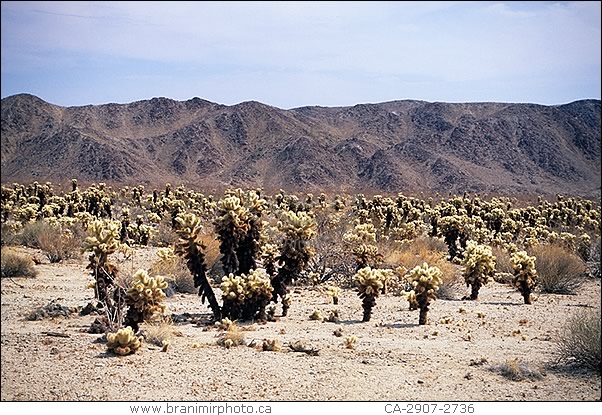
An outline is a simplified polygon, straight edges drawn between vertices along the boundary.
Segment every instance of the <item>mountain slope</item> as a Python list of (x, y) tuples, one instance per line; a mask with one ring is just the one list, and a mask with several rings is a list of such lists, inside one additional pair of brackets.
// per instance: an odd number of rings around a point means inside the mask
[(601, 109), (599, 100), (584, 100), (558, 106), (496, 103), (434, 103), (418, 101), (397, 101), (375, 104), (361, 104), (350, 107), (306, 107), (284, 110), (254, 102), (226, 106), (196, 98), (186, 101), (158, 98), (130, 103), (75, 107), (62, 107), (50, 104), (32, 95), (21, 94), (1, 99), (2, 182), (33, 180), (63, 181), (71, 178), (122, 183), (141, 182), (156, 185), (166, 182), (196, 184), (200, 186), (261, 186), (269, 189), (426, 192), (479, 192), (600, 195), (600, 165)]

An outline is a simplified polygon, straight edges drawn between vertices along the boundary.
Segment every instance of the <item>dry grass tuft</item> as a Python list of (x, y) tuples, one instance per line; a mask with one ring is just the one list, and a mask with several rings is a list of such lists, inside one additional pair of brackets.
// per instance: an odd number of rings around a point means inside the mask
[(226, 330), (220, 333), (219, 332), (217, 343), (219, 345), (229, 349), (229, 348), (245, 344), (244, 343), (244, 333), (240, 331), (240, 330), (237, 324), (233, 322), (234, 323), (229, 324)]
[(174, 329), (170, 318), (165, 318), (159, 321), (153, 322), (145, 323), (142, 332), (142, 334), (146, 342), (161, 347), (165, 347), (171, 343), (174, 335)]
[(526, 362), (521, 361), (517, 359), (511, 359), (502, 364), (494, 366), (490, 369), (513, 381), (532, 380), (542, 380), (546, 373), (540, 368), (533, 368)]

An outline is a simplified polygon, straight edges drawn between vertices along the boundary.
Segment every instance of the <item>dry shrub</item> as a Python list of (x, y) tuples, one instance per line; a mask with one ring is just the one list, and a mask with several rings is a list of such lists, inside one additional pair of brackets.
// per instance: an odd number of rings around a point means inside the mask
[(1, 258), (1, 278), (26, 277), (37, 277), (37, 272), (34, 267), (34, 264), (30, 256), (21, 254), (8, 249), (2, 249), (0, 254)]
[(42, 228), (38, 236), (38, 243), (39, 247), (45, 254), (51, 263), (56, 263), (66, 259), (77, 257), (80, 253), (81, 246), (83, 245), (83, 237), (70, 231), (64, 231), (61, 227), (48, 224)]
[(496, 273), (494, 277), (497, 283), (507, 284), (511, 284), (514, 278), (513, 274), (513, 270), (511, 262), (511, 256), (509, 252), (505, 249), (498, 246), (492, 247), (492, 252), (496, 259)]
[(462, 285), (459, 268), (446, 259), (447, 253), (447, 248), (444, 242), (437, 238), (426, 237), (422, 237), (411, 241), (403, 243), (398, 251), (392, 252), (386, 259), (386, 263), (398, 265), (407, 272), (417, 266), (421, 266), (425, 262), (430, 266), (436, 266), (441, 270), (443, 283), (440, 287), (437, 293), (438, 298), (447, 299), (455, 298)]
[(21, 245), (33, 248), (41, 248), (39, 245), (40, 234), (45, 231), (48, 226), (47, 222), (41, 221), (30, 222), (25, 224), (21, 230), (16, 236), (15, 243)]
[(19, 245), (19, 237), (17, 231), (17, 226), (13, 223), (10, 224), (6, 223), (2, 223), (1, 225), (0, 238), (0, 242), (1, 246), (10, 245)]
[(541, 292), (559, 294), (575, 294), (577, 289), (583, 284), (586, 268), (582, 260), (575, 254), (566, 248), (555, 245), (538, 245), (530, 249), (530, 255), (536, 256), (536, 268), (538, 275), (538, 285), (540, 286)]
[(150, 245), (154, 246), (163, 247), (173, 246), (177, 242), (178, 238), (177, 234), (172, 228), (170, 222), (166, 220), (162, 220), (155, 228), (153, 233), (151, 234)]
[(168, 260), (163, 260), (159, 259), (152, 264), (149, 270), (149, 276), (164, 276), (170, 287), (166, 292), (168, 296), (175, 292), (192, 294), (197, 293), (198, 289), (194, 287), (193, 277), (187, 267), (184, 259), (180, 256), (175, 256)]
[(511, 359), (502, 364), (494, 366), (490, 369), (513, 381), (532, 380), (541, 380), (545, 375), (545, 371), (541, 368), (533, 368), (526, 362), (516, 359)]
[(601, 237), (597, 237), (593, 242), (590, 248), (589, 259), (586, 264), (590, 276), (594, 278), (601, 278)]
[(557, 342), (558, 364), (583, 368), (601, 373), (601, 317), (600, 310), (595, 311), (589, 310), (574, 315), (568, 319), (563, 332)]
[(224, 276), (221, 266), (220, 255), (221, 257), (220, 249), (220, 245), (219, 241), (215, 238), (213, 234), (204, 234), (201, 239), (205, 247), (204, 251), (205, 257), (205, 262), (207, 266), (209, 273), (215, 276)]

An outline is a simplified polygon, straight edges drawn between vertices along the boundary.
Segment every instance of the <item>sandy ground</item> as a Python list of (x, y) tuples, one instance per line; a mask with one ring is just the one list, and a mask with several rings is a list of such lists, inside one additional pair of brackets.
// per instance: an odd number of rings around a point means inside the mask
[[(361, 303), (353, 290), (344, 290), (338, 306), (333, 306), (323, 294), (310, 287), (295, 287), (290, 315), (275, 322), (243, 325), (246, 342), (262, 343), (262, 339), (278, 339), (284, 346), (280, 352), (263, 351), (243, 345), (228, 350), (216, 344), (218, 329), (201, 324), (173, 324), (173, 340), (165, 353), (157, 346), (147, 343), (134, 355), (119, 357), (106, 353), (106, 345), (97, 341), (100, 336), (84, 332), (96, 316), (71, 316), (29, 321), (25, 318), (34, 309), (54, 301), (68, 307), (82, 307), (93, 299), (93, 290), (85, 287), (90, 280), (82, 260), (37, 265), (38, 278), (1, 280), (1, 401), (173, 400), (178, 401), (270, 400), (319, 401), (339, 400), (520, 401), (593, 401), (601, 398), (600, 376), (553, 369), (555, 342), (562, 330), (565, 318), (581, 310), (600, 307), (600, 281), (588, 281), (576, 295), (540, 295), (534, 305), (523, 305), (521, 294), (508, 286), (495, 283), (482, 287), (478, 302), (439, 299), (432, 304), (427, 326), (418, 326), (418, 311), (409, 311), (402, 298), (388, 295), (378, 298), (371, 322), (361, 323)], [(194, 294), (177, 294), (166, 299), (169, 313), (179, 314), (187, 312), (209, 319), (209, 309)], [(530, 369), (544, 373), (541, 379), (514, 381), (491, 369), (513, 359), (526, 363)], [(150, 264), (153, 252), (137, 250), (133, 262), (119, 264), (124, 272)], [(334, 307), (340, 311), (339, 323), (312, 321), (308, 317), (316, 308), (325, 314)], [(317, 356), (291, 351), (286, 345), (300, 340), (319, 351)], [(358, 340), (354, 349), (344, 348), (344, 338), (354, 335)], [(64, 333), (69, 337), (48, 336), (47, 332)], [(336, 329), (342, 329), (342, 338), (333, 334)], [(462, 286), (458, 298), (469, 292)]]

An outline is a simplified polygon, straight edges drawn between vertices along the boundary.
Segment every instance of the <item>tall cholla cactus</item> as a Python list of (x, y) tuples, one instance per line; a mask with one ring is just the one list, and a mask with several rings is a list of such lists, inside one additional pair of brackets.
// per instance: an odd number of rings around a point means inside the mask
[[(84, 244), (84, 252), (91, 252), (87, 269), (90, 269), (95, 282), (95, 297), (101, 302), (112, 302), (108, 295), (108, 290), (114, 283), (117, 273), (117, 268), (108, 262), (108, 256), (116, 251), (119, 247), (119, 226), (116, 222), (98, 220), (92, 222), (88, 225), (88, 229), (91, 235), (86, 238)], [(110, 309), (112, 304), (108, 304)]]
[(430, 302), (436, 299), (436, 292), (443, 283), (441, 278), (442, 273), (437, 266), (430, 267), (425, 261), (422, 266), (417, 266), (408, 272), (407, 280), (411, 283), (413, 289), (405, 295), (410, 303), (410, 309), (420, 308), (419, 321), (419, 325), (423, 325), (427, 323), (427, 315), (429, 308)]
[(511, 263), (514, 275), (514, 285), (517, 286), (523, 297), (525, 304), (532, 304), (531, 294), (537, 283), (537, 272), (535, 266), (536, 256), (529, 256), (524, 250), (511, 254)]
[(376, 299), (382, 291), (386, 281), (388, 274), (379, 269), (373, 269), (369, 267), (361, 268), (355, 275), (354, 278), (358, 286), (358, 295), (362, 301), (362, 306), (364, 310), (362, 322), (366, 322), (370, 321), (372, 309), (376, 304)]
[(469, 241), (466, 248), (462, 262), (464, 269), (463, 275), (467, 286), (471, 286), (471, 291), (470, 300), (477, 300), (479, 291), (482, 286), (487, 284), (493, 277), (495, 273), (496, 263), (496, 258), (492, 253), (491, 247), (479, 244), (474, 241)]
[(220, 247), (222, 267), (226, 275), (231, 273), (236, 274), (239, 272), (240, 263), (237, 251), (241, 242), (246, 236), (249, 229), (249, 212), (247, 208), (243, 206), (240, 198), (236, 195), (229, 195), (219, 201), (217, 209), (217, 218), (214, 222), (216, 232), (220, 241)]
[(165, 311), (165, 307), (162, 303), (166, 296), (163, 290), (169, 286), (162, 276), (150, 277), (145, 270), (140, 269), (134, 275), (134, 279), (126, 294), (126, 303), (129, 307), (126, 317), (125, 325), (130, 326), (137, 333), (139, 323), (152, 320)]
[(192, 214), (184, 214), (177, 217), (176, 220), (179, 226), (176, 232), (179, 236), (179, 240), (176, 245), (176, 253), (184, 257), (186, 260), (187, 265), (193, 276), (194, 286), (199, 288), (199, 295), (203, 304), (207, 299), (216, 321), (221, 319), (221, 310), (211, 286), (206, 275), (206, 270), (205, 257), (203, 251), (205, 247), (201, 240), (201, 236), (202, 226), (199, 218)]
[(270, 280), (265, 270), (261, 269), (256, 269), (247, 275), (235, 276), (231, 274), (223, 280), (221, 287), (223, 294), (223, 316), (232, 320), (250, 320), (254, 319), (261, 320), (266, 320), (265, 309), (272, 297), (273, 288), (270, 284)]
[(290, 297), (288, 294), (288, 285), (298, 278), (307, 265), (314, 252), (308, 243), (311, 239), (315, 237), (317, 225), (315, 219), (307, 213), (302, 211), (296, 213), (291, 211), (284, 211), (282, 220), (278, 222), (277, 226), (280, 231), (284, 233), (284, 239), (282, 243), (280, 254), (277, 260), (281, 265), (276, 276), (271, 281), (272, 287), (274, 288), (272, 301), (277, 302), (279, 296), (282, 298), (283, 310), (282, 316), (286, 316), (290, 305)]
[(267, 237), (264, 234), (264, 224), (262, 217), (266, 205), (266, 201), (260, 197), (257, 191), (252, 190), (243, 195), (244, 206), (248, 209), (248, 217), (247, 215), (248, 228), (247, 232), (239, 243), (236, 253), (239, 261), (239, 273), (246, 274), (257, 268), (257, 261), (260, 257), (262, 253), (262, 244)]

